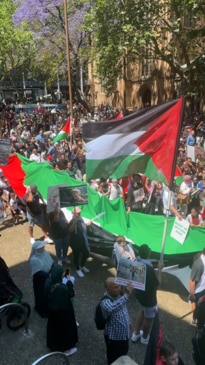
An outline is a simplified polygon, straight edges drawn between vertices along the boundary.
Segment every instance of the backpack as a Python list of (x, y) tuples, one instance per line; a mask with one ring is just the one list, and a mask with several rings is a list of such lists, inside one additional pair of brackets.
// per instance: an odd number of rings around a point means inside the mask
[(100, 330), (104, 330), (105, 328), (105, 326), (110, 317), (110, 315), (106, 320), (104, 317), (102, 312), (101, 303), (104, 299), (111, 299), (108, 295), (104, 295), (101, 299), (99, 303), (97, 305), (95, 311), (94, 319), (96, 326), (97, 329)]

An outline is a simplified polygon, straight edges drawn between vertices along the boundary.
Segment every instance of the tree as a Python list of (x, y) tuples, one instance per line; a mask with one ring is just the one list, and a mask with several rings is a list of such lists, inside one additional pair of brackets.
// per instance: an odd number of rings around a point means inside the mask
[(109, 94), (116, 90), (116, 83), (119, 78), (126, 77), (123, 65), (129, 63), (135, 62), (136, 64), (145, 60), (149, 60), (155, 65), (154, 72), (161, 72), (157, 67), (156, 61), (162, 61), (169, 66), (169, 71), (167, 76), (173, 86), (176, 78), (180, 85), (180, 93), (192, 94), (196, 92), (204, 91), (204, 86), (201, 80), (205, 80), (204, 56), (205, 52), (205, 3), (200, 0), (163, 0), (165, 1), (151, 0), (147, 1), (141, 0), (101, 0), (95, 2), (91, 8), (86, 20), (86, 27), (91, 30), (93, 36), (93, 57), (97, 64), (97, 71)]
[[(35, 42), (38, 50), (32, 64), (32, 71), (39, 78), (43, 76), (50, 84), (58, 74), (65, 78), (67, 68), (66, 59), (64, 13), (63, 0), (24, 0), (20, 2), (18, 1), (19, 6), (14, 17), (16, 23), (19, 24), (23, 21), (27, 21), (32, 32), (35, 38)], [(69, 1), (68, 12), (69, 36), (69, 44), (71, 59), (71, 64), (72, 84), (73, 90), (83, 104), (89, 108), (87, 100), (79, 91), (79, 73), (81, 68), (87, 71), (87, 65), (89, 58), (89, 35), (82, 27), (84, 20), (85, 14), (88, 10), (89, 6), (88, 2), (80, 0)]]
[(15, 85), (14, 78), (11, 71), (22, 68), (27, 60), (31, 57), (34, 49), (32, 42), (32, 32), (28, 31), (24, 23), (17, 27), (15, 25), (13, 21), (12, 16), (16, 9), (15, 3), (11, 0), (1, 0), (0, 13), (0, 77), (1, 82), (6, 78), (10, 78), (11, 82)]

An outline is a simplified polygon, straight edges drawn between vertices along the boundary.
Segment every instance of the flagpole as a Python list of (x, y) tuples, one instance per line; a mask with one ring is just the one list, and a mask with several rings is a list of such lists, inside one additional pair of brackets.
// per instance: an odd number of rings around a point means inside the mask
[(168, 198), (164, 227), (163, 232), (162, 243), (160, 257), (160, 261), (163, 262), (164, 257), (164, 253), (166, 242), (167, 231), (169, 214), (169, 210), (171, 199), (171, 192), (173, 184), (175, 171), (176, 167), (177, 157), (181, 131), (183, 122), (185, 107), (185, 98), (186, 97), (182, 96), (182, 107), (180, 113), (180, 120), (177, 138), (176, 145), (172, 167), (169, 185)]
[(65, 29), (66, 47), (66, 54), (67, 64), (68, 82), (69, 97), (70, 107), (70, 113), (71, 123), (73, 120), (73, 109), (72, 92), (72, 88), (71, 75), (70, 58), (69, 39), (69, 30), (68, 26), (67, 7), (67, 0), (64, 0), (64, 9)]

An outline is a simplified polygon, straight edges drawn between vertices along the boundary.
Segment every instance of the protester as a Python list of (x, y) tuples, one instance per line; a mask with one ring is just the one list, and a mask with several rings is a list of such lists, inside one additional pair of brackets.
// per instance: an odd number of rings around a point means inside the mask
[(114, 250), (115, 256), (118, 262), (120, 258), (124, 258), (132, 260), (134, 260), (136, 259), (134, 251), (129, 243), (128, 245), (125, 238), (125, 237), (121, 235), (119, 235), (118, 237), (117, 235), (116, 241), (114, 244)]
[(28, 190), (24, 198), (26, 203), (27, 215), (27, 217), (29, 225), (29, 229), (30, 241), (32, 245), (35, 241), (33, 234), (33, 228), (36, 223), (42, 230), (46, 243), (51, 243), (53, 242), (48, 236), (46, 227), (45, 222), (43, 209), (42, 205), (44, 204), (44, 200), (41, 195), (37, 190), (37, 186), (35, 185), (31, 185), (28, 189)]
[(47, 317), (48, 311), (47, 303), (45, 299), (44, 292), (44, 287), (45, 281), (48, 277), (51, 270), (53, 264), (53, 260), (50, 255), (45, 249), (45, 241), (36, 241), (32, 246), (31, 253), (29, 259), (31, 272), (33, 280), (33, 286), (35, 302), (35, 309), (41, 317)]
[(87, 235), (86, 226), (89, 226), (92, 222), (91, 220), (86, 223), (84, 221), (82, 217), (81, 216), (81, 210), (79, 207), (75, 207), (72, 212), (73, 213), (73, 217), (71, 221), (69, 226), (70, 238), (70, 244), (72, 249), (75, 268), (76, 268), (76, 273), (77, 273), (79, 277), (84, 277), (84, 273), (89, 273), (89, 268), (85, 267), (85, 263), (87, 259), (89, 256), (90, 249)]
[(189, 185), (190, 187), (190, 197), (188, 207), (188, 212), (189, 214), (192, 208), (193, 207), (200, 209), (198, 208), (200, 208), (203, 190), (203, 185), (201, 181), (198, 181), (197, 177), (195, 176), (194, 175), (192, 182), (191, 181)]
[(10, 195), (10, 199), (9, 204), (12, 216), (13, 225), (14, 227), (16, 223), (19, 223), (19, 220), (21, 211), (18, 205), (18, 200), (17, 202), (16, 196), (14, 192), (11, 192)]
[(137, 313), (135, 327), (134, 331), (132, 335), (132, 342), (137, 342), (139, 339), (142, 345), (147, 345), (149, 341), (149, 336), (152, 326), (153, 321), (155, 317), (155, 315), (158, 310), (157, 301), (157, 297), (156, 293), (159, 286), (161, 282), (161, 272), (162, 266), (159, 262), (158, 273), (158, 279), (149, 259), (151, 251), (149, 247), (145, 244), (139, 248), (139, 256), (138, 261), (146, 265), (146, 273), (145, 290), (141, 290), (135, 289), (135, 294), (140, 306), (140, 311), (141, 312)]
[(196, 365), (204, 365), (205, 363), (205, 312), (205, 297), (202, 297), (198, 300), (196, 312), (197, 330), (194, 337), (192, 338), (193, 352), (193, 358), (195, 362)]
[(105, 325), (104, 336), (106, 347), (107, 359), (108, 365), (112, 364), (115, 360), (119, 358), (120, 356), (127, 355), (129, 348), (130, 325), (130, 321), (128, 312), (127, 307), (127, 303), (133, 289), (131, 285), (129, 285), (124, 289), (125, 294), (121, 295), (121, 287), (115, 283), (115, 279), (112, 277), (108, 277), (105, 284), (107, 299), (101, 300), (101, 306), (104, 318), (109, 318)]
[[(169, 341), (165, 341), (161, 343), (160, 348), (160, 356), (162, 361), (161, 365), (165, 365), (163, 364), (170, 365), (185, 365), (181, 358), (178, 355), (178, 353), (174, 344)], [(158, 363), (155, 365), (160, 365), (160, 363)]]
[(153, 180), (149, 188), (149, 192), (147, 204), (145, 209), (145, 213), (147, 214), (158, 215), (162, 215), (163, 213), (162, 191), (162, 185), (161, 183)]
[[(177, 207), (177, 204), (174, 192), (171, 190), (169, 188), (166, 184), (163, 184), (163, 191), (162, 195), (163, 205), (163, 212), (165, 216), (166, 216), (168, 212), (168, 216), (175, 216), (179, 219), (182, 220), (183, 218), (179, 211)], [(169, 194), (171, 195), (170, 200), (169, 202)]]
[(192, 308), (193, 316), (192, 324), (195, 325), (197, 324), (196, 311), (195, 313), (196, 305), (196, 304), (200, 297), (204, 296), (205, 294), (205, 247), (200, 254), (194, 260), (191, 272), (189, 284), (190, 292), (190, 299)]
[(127, 201), (127, 213), (129, 213), (131, 211), (138, 212), (142, 212), (143, 208), (143, 202), (145, 194), (144, 193), (143, 184), (141, 176), (138, 174), (137, 173), (131, 181), (130, 186), (128, 190)]
[(198, 209), (193, 207), (191, 210), (191, 212), (186, 218), (187, 221), (189, 222), (190, 226), (203, 226), (203, 220), (201, 214), (200, 215)]
[(188, 136), (186, 140), (186, 144), (189, 146), (194, 146), (196, 142), (195, 133), (196, 132), (192, 129), (191, 128)]
[(62, 261), (64, 263), (70, 263), (70, 261), (67, 257), (68, 250), (70, 238), (69, 236), (68, 227), (69, 222), (67, 220), (63, 212), (57, 204), (55, 210), (49, 214), (50, 226), (51, 235), (53, 239), (55, 246), (57, 261), (58, 265), (62, 265)]
[(118, 180), (116, 179), (112, 179), (112, 183), (110, 185), (108, 190), (109, 196), (109, 200), (113, 200), (117, 198), (122, 198), (123, 194), (123, 192), (122, 188), (118, 182)]
[(67, 284), (62, 283), (64, 273), (61, 265), (54, 265), (51, 271), (51, 276), (46, 280), (45, 285), (45, 294), (47, 299), (48, 305), (47, 339), (47, 345), (50, 350), (55, 351), (59, 351), (64, 352), (66, 356), (70, 356), (78, 351), (76, 347), (75, 347), (78, 341), (78, 336), (76, 323), (74, 311), (71, 299), (74, 295), (73, 285), (68, 274), (67, 279)]
[(187, 216), (188, 208), (189, 197), (190, 191), (191, 189), (189, 185), (191, 181), (191, 176), (189, 175), (185, 175), (184, 174), (182, 183), (180, 185), (179, 189), (179, 193), (177, 197), (177, 201), (180, 206), (180, 212), (183, 217), (185, 217)]

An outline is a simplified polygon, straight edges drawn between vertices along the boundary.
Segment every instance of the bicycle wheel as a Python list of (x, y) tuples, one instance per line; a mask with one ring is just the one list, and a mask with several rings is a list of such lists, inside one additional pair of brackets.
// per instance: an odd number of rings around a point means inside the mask
[[(14, 307), (9, 309), (7, 316), (7, 324), (8, 328), (14, 331), (15, 331), (19, 329), (25, 325), (25, 314), (23, 310), (19, 307)], [(29, 318), (30, 314), (31, 311), (30, 306), (28, 303), (22, 302), (23, 303), (19, 303), (26, 308), (27, 314), (27, 318)]]

